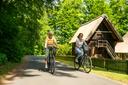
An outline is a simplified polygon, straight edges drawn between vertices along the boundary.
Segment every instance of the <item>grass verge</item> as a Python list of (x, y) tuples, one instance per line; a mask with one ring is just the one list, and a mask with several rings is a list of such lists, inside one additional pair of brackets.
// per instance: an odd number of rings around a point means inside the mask
[[(107, 71), (106, 69), (102, 68), (95, 67), (97, 68), (93, 68), (91, 72), (92, 73), (105, 77), (106, 77), (110, 79), (120, 81), (120, 82), (128, 84), (128, 75), (124, 73), (112, 71)], [(73, 57), (69, 56), (58, 56), (57, 55), (56, 60), (64, 63), (68, 65), (73, 66)]]
[(4, 65), (0, 66), (0, 76), (5, 75), (6, 74), (18, 65), (19, 65), (19, 63), (15, 63), (9, 62)]
[(0, 84), (4, 83), (3, 82), (4, 77), (15, 68), (21, 63), (16, 63), (8, 62), (4, 65), (0, 66)]
[[(26, 57), (25, 57), (21, 60), (22, 61), (17, 63), (13, 62), (8, 62), (5, 64), (0, 66), (0, 85), (3, 84), (3, 80), (5, 80), (5, 77), (8, 75), (12, 75), (15, 74), (15, 73), (17, 70), (18, 69), (22, 66), (23, 63), (24, 65)], [(10, 76), (10, 77), (11, 77), (12, 76)]]

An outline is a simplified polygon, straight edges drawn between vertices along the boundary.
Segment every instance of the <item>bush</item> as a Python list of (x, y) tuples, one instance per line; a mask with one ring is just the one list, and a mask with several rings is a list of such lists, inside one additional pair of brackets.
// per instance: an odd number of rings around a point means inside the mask
[(7, 61), (7, 56), (5, 54), (1, 53), (0, 54), (0, 65), (5, 64)]
[(128, 68), (127, 61), (125, 60), (116, 60), (108, 59), (104, 59), (92, 58), (92, 60), (93, 64), (92, 62), (93, 66), (95, 66), (107, 69), (108, 70), (112, 70), (124, 72), (128, 73), (128, 69), (126, 68)]
[(35, 45), (34, 48), (34, 55), (40, 55), (44, 54), (44, 50), (42, 46), (40, 45)]
[(72, 53), (72, 49), (71, 45), (70, 45), (66, 43), (67, 44), (60, 45), (59, 43), (57, 51), (57, 55), (71, 55)]
[(106, 69), (110, 70), (108, 69), (113, 70), (122, 71), (127, 72), (127, 62), (124, 60), (106, 60)]

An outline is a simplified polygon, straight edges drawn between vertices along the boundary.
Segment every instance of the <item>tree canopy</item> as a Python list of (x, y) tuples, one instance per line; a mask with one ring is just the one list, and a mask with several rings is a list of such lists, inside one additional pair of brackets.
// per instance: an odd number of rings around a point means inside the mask
[[(115, 27), (120, 33), (122, 35), (124, 35), (128, 30), (128, 24), (127, 26), (128, 20), (128, 4), (127, 0), (0, 0), (0, 48), (0, 52), (1, 54), (5, 54), (4, 56), (6, 57), (5, 60), (12, 61), (20, 61), (23, 55), (28, 54), (41, 54), (43, 46), (47, 31), (48, 30), (50, 29), (54, 31), (55, 36), (57, 37), (58, 43), (62, 45), (64, 44), (69, 42), (69, 41), (81, 24), (83, 24), (92, 19), (103, 14), (107, 14), (107, 15)], [(67, 43), (66, 45), (68, 48)], [(1, 60), (1, 55), (0, 58)]]

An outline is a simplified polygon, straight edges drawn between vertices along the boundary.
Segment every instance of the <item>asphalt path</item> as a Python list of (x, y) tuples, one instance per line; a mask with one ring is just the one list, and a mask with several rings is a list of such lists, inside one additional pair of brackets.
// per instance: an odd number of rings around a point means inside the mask
[(41, 57), (32, 56), (28, 56), (27, 58), (27, 62), (23, 67), (18, 70), (17, 74), (13, 76), (12, 75), (12, 74), (8, 76), (12, 76), (10, 79), (9, 77), (9, 79), (5, 81), (4, 85), (122, 85), (118, 82), (116, 82), (112, 80), (98, 76), (94, 74), (90, 73), (85, 73), (81, 71), (77, 71), (70, 67), (66, 65), (59, 62), (56, 62), (56, 71), (54, 75), (50, 74), (52, 73), (47, 72), (45, 68), (44, 69), (44, 65), (43, 63), (44, 59)]

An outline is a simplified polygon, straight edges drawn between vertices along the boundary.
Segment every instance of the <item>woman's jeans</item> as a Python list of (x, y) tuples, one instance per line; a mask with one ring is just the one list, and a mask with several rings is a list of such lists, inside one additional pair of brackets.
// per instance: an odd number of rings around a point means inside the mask
[(77, 54), (76, 58), (78, 59), (78, 58), (83, 56), (84, 53), (82, 48), (75, 47), (75, 53)]

